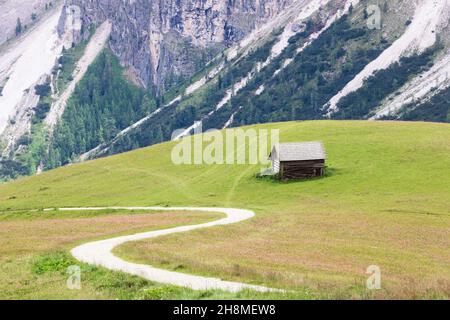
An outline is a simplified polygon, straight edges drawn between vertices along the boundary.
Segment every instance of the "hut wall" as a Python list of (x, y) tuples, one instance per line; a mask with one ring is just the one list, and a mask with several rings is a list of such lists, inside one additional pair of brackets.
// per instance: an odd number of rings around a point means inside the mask
[(325, 161), (323, 160), (316, 160), (312, 161), (297, 161), (281, 162), (281, 174), (282, 178), (287, 180), (296, 179), (305, 179), (323, 176), (324, 175)]

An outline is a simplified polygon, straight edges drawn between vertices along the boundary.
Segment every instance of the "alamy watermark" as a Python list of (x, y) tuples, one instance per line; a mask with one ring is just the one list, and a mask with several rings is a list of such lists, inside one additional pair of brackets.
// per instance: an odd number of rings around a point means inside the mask
[(211, 129), (203, 132), (201, 122), (194, 126), (193, 134), (186, 133), (186, 129), (180, 129), (173, 132), (172, 140), (179, 141), (172, 150), (171, 157), (173, 163), (177, 165), (243, 165), (248, 164), (266, 166), (271, 163), (268, 156), (273, 146), (279, 144), (280, 138), (279, 129), (258, 129), (250, 128), (244, 129), (240, 128), (221, 131), (217, 129)]
[(69, 276), (67, 279), (66, 284), (68, 289), (71, 290), (81, 290), (81, 268), (78, 266), (74, 265), (67, 267), (67, 273)]
[(377, 290), (381, 289), (381, 268), (376, 265), (372, 265), (367, 268), (366, 273), (370, 275), (367, 279), (366, 284), (367, 289), (372, 290)]

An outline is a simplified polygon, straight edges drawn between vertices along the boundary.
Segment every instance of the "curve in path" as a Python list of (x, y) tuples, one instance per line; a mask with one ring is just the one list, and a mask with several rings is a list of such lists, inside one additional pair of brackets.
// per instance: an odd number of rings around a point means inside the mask
[(226, 214), (225, 218), (215, 221), (202, 224), (185, 226), (136, 234), (127, 236), (116, 237), (110, 239), (92, 242), (74, 248), (71, 253), (76, 259), (82, 262), (94, 265), (101, 266), (114, 271), (121, 271), (144, 278), (151, 281), (184, 287), (196, 290), (222, 290), (232, 292), (237, 292), (247, 289), (261, 292), (278, 291), (282, 291), (261, 286), (247, 284), (236, 282), (224, 281), (220, 279), (192, 275), (165, 270), (142, 264), (138, 264), (125, 261), (115, 256), (111, 251), (116, 247), (127, 242), (155, 238), (160, 236), (216, 226), (237, 223), (254, 217), (254, 212), (248, 210), (228, 208), (211, 208), (177, 207), (172, 208), (164, 207), (98, 207), (96, 208), (62, 208), (58, 210), (65, 211), (104, 210), (108, 209), (117, 210), (144, 210), (167, 211), (193, 211), (218, 212)]

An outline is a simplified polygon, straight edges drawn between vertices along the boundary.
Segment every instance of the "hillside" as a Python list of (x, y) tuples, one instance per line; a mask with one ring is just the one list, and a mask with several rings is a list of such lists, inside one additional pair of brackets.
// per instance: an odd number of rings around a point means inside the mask
[[(63, 7), (54, 8), (51, 15), (37, 24), (36, 32), (31, 31), (10, 44), (10, 52), (0, 54), (0, 180), (8, 180), (65, 165), (128, 151), (170, 140), (174, 130), (184, 128), (187, 134), (201, 122), (204, 129), (234, 127), (253, 124), (295, 120), (353, 119), (402, 120), (450, 122), (450, 113), (448, 101), (450, 45), (449, 26), (450, 8), (446, 0), (300, 0), (231, 2), (223, 0), (207, 1), (113, 2), (69, 0)], [(35, 57), (35, 63), (30, 63), (29, 53), (49, 49), (48, 53)], [(105, 54), (110, 62), (105, 65)]]
[[(261, 166), (243, 165), (173, 165), (169, 156), (174, 143), (166, 143), (115, 156), (61, 168), (0, 186), (0, 216), (13, 214), (18, 220), (38, 219), (39, 213), (29, 213), (33, 209), (78, 206), (215, 206), (253, 209), (258, 216), (248, 222), (159, 238), (152, 241), (133, 243), (117, 249), (117, 253), (128, 259), (152, 264), (179, 271), (292, 289), (298, 294), (293, 297), (314, 298), (336, 297), (347, 298), (390, 298), (448, 297), (450, 284), (448, 262), (450, 255), (449, 246), (450, 208), (450, 132), (448, 124), (384, 122), (314, 121), (266, 124), (261, 128), (281, 128), (281, 141), (324, 141), (329, 159), (327, 175), (324, 179), (286, 183), (255, 177)], [(382, 291), (365, 291), (366, 270), (369, 265), (379, 265), (382, 271)], [(179, 297), (184, 294), (176, 289), (165, 292), (165, 297)], [(63, 249), (67, 250), (81, 242), (82, 238), (64, 243)], [(15, 265), (10, 252), (8, 266), (11, 273)], [(52, 273), (44, 273), (45, 277), (52, 279)], [(68, 236), (81, 231), (68, 231)], [(6, 242), (2, 247), (11, 246)]]

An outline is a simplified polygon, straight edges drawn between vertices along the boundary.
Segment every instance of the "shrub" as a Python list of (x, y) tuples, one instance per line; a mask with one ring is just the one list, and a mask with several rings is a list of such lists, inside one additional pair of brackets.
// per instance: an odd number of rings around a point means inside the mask
[(40, 96), (42, 97), (50, 95), (51, 89), (50, 85), (46, 83), (47, 84), (37, 85), (35, 87), (35, 93)]

